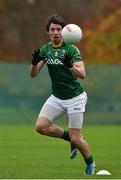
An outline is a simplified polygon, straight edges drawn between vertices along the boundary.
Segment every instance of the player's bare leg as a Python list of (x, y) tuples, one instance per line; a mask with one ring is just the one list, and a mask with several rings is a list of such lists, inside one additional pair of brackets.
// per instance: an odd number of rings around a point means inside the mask
[(91, 151), (88, 145), (88, 144), (83, 138), (80, 133), (80, 129), (78, 129), (70, 128), (69, 130), (70, 140), (71, 138), (71, 143), (75, 145), (81, 153), (85, 161), (85, 162), (87, 165), (85, 172), (88, 174), (94, 174), (95, 172), (95, 164), (91, 155)]
[[(54, 137), (59, 138), (61, 138), (65, 140), (70, 142), (70, 139), (68, 131), (66, 131), (58, 126), (50, 122), (47, 118), (43, 117), (39, 117), (36, 123), (35, 127), (37, 131), (38, 132), (43, 135)], [(71, 146), (71, 151), (70, 158), (73, 159), (76, 157), (77, 153), (77, 148), (74, 146), (76, 145), (70, 144)]]
[(64, 131), (65, 130), (56, 125), (50, 122), (47, 118), (43, 117), (39, 117), (36, 123), (35, 127), (38, 133), (39, 132), (41, 134), (53, 137), (55, 137), (59, 138), (63, 136)]
[(87, 143), (83, 138), (84, 137), (81, 137), (80, 133), (80, 129), (71, 128), (70, 130), (69, 128), (69, 136), (70, 134), (71, 143), (75, 144), (79, 151), (80, 151), (84, 158), (88, 158), (91, 154), (89, 147)]

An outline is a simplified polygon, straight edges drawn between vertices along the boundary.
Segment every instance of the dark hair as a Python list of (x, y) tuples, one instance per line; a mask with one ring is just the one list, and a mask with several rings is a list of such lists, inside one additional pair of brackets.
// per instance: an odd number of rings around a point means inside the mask
[(67, 24), (65, 20), (60, 16), (55, 14), (56, 15), (51, 15), (53, 16), (48, 17), (48, 21), (46, 27), (46, 31), (49, 32), (49, 28), (51, 23), (56, 24), (58, 24), (62, 26), (62, 28)]

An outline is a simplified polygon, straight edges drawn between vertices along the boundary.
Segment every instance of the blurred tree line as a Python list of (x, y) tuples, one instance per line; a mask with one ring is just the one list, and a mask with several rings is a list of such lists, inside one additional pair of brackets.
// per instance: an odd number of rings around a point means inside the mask
[(121, 0), (65, 0), (4, 0), (0, 0), (0, 60), (9, 61), (11, 62), (16, 61), (18, 62), (29, 61), (31, 60), (31, 53), (34, 49), (39, 47), (45, 43), (49, 40), (45, 30), (46, 23), (47, 21), (47, 17), (53, 14), (58, 14), (64, 17), (68, 23), (73, 23), (77, 24), (82, 28), (83, 32), (83, 38), (81, 42), (77, 45), (83, 53), (87, 62), (92, 63), (121, 63)]

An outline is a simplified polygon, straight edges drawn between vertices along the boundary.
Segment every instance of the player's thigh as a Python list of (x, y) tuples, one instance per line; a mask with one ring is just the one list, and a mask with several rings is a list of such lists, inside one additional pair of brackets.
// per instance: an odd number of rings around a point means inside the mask
[(61, 107), (46, 103), (45, 103), (42, 108), (39, 114), (38, 119), (40, 122), (44, 123), (44, 122), (46, 118), (46, 123), (48, 119), (49, 122), (52, 122), (59, 118), (61, 116), (65, 113), (64, 109), (61, 108)]

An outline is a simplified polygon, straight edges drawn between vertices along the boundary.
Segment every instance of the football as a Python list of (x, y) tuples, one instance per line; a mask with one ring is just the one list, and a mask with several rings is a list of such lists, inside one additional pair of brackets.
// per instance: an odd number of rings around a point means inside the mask
[(74, 24), (67, 24), (62, 30), (61, 32), (64, 42), (69, 43), (75, 43), (79, 42), (82, 38), (82, 30), (81, 29), (78, 25)]

